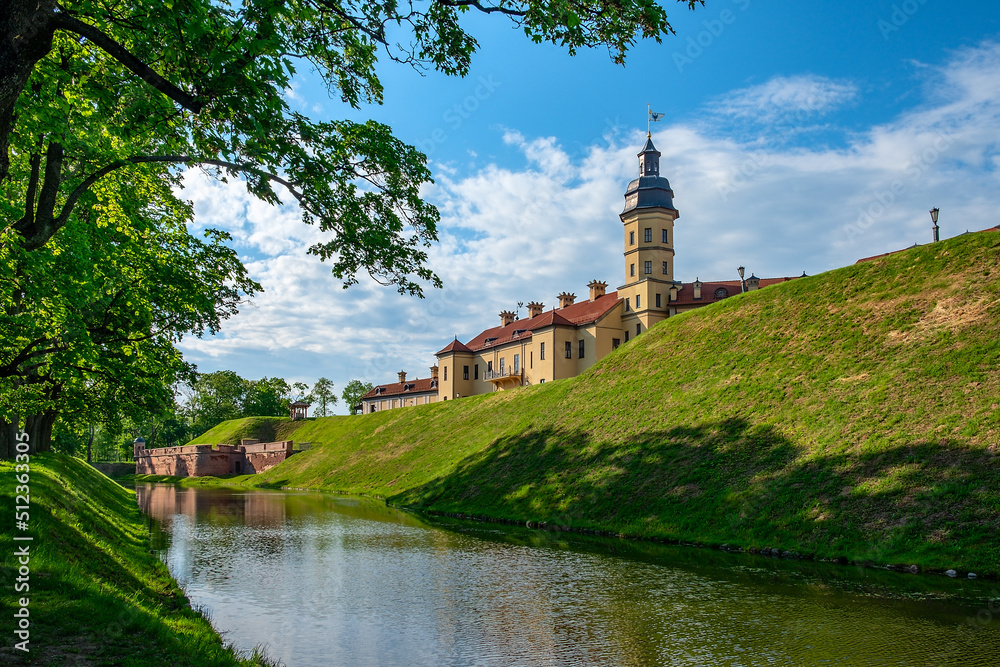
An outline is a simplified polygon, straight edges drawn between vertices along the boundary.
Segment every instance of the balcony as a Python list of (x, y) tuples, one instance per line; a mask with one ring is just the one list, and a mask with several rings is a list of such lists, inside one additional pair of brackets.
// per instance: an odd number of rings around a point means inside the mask
[(484, 374), (484, 380), (493, 383), (495, 387), (501, 390), (510, 387), (521, 386), (523, 378), (521, 369), (516, 370), (509, 368), (497, 371), (487, 370)]

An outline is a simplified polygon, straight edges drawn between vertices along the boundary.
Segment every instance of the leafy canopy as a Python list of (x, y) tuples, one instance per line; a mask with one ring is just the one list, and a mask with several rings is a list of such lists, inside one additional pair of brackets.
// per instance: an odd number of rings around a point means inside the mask
[[(5, 186), (4, 214), (29, 250), (39, 248), (65, 226), (76, 208), (94, 206), (91, 188), (114, 171), (126, 178), (175, 178), (180, 165), (200, 165), (223, 178), (241, 176), (252, 194), (274, 203), (284, 191), (300, 204), (304, 221), (329, 233), (309, 251), (332, 263), (332, 272), (350, 286), (362, 271), (404, 293), (421, 295), (425, 284), (441, 284), (426, 264), (426, 246), (436, 239), (437, 211), (420, 198), (420, 187), (431, 180), (424, 155), (394, 138), (389, 127), (374, 122), (314, 121), (289, 109), (284, 96), (297, 67), (315, 68), (333, 95), (352, 107), (382, 100), (382, 86), (374, 69), (379, 54), (415, 67), (464, 76), (478, 44), (465, 26), (469, 12), (506, 17), (532, 41), (560, 44), (571, 53), (582, 47), (605, 46), (617, 63), (638, 37), (658, 39), (672, 31), (663, 8), (651, 0), (439, 0), (400, 3), (395, 0), (249, 0), (233, 3), (212, 0), (75, 0), (7, 0), (0, 13), (0, 137), (0, 183)], [(681, 0), (691, 8), (697, 0)]]

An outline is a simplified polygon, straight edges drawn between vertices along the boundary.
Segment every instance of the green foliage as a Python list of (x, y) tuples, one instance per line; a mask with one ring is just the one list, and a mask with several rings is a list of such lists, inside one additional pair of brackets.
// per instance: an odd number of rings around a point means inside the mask
[(375, 122), (313, 121), (290, 109), (284, 95), (298, 66), (310, 66), (323, 78), (331, 93), (352, 107), (383, 99), (375, 64), (382, 49), (392, 60), (453, 75), (466, 75), (478, 43), (466, 29), (469, 9), (504, 16), (523, 28), (530, 39), (563, 45), (571, 53), (581, 47), (605, 45), (619, 63), (637, 36), (657, 39), (671, 31), (664, 10), (651, 0), (539, 2), (535, 0), (483, 4), (476, 0), (433, 0), (424, 6), (348, 0), (251, 0), (234, 6), (205, 0), (142, 1), (111, 6), (100, 0), (70, 0), (58, 6), (13, 0), (0, 13), (0, 182), (7, 187), (3, 213), (26, 248), (40, 248), (76, 214), (83, 218), (96, 205), (92, 192), (105, 177), (156, 178), (168, 184), (177, 177), (170, 167), (199, 164), (225, 177), (243, 177), (250, 192), (268, 203), (280, 200), (276, 186), (299, 202), (304, 221), (332, 234), (310, 251), (333, 264), (333, 274), (350, 286), (363, 271), (404, 293), (421, 294), (424, 283), (441, 284), (426, 265), (425, 247), (436, 238), (437, 211), (418, 196), (420, 187), (431, 180), (424, 155), (393, 137), (389, 128)]
[(375, 495), (413, 507), (658, 538), (755, 548), (778, 548), (863, 562), (912, 564), (999, 574), (1000, 546), (994, 537), (1000, 502), (999, 449), (1000, 331), (1000, 233), (984, 232), (912, 249), (885, 258), (751, 292), (663, 322), (617, 350), (577, 378), (474, 397), (353, 417), (336, 417), (294, 424), (294, 440), (314, 442), (312, 448), (243, 483), (334, 490)]
[[(272, 665), (264, 656), (243, 657), (224, 644), (205, 617), (193, 610), (162, 562), (150, 550), (147, 521), (141, 514), (134, 494), (80, 461), (57, 453), (32, 456), (30, 463), (31, 507), (29, 529), (33, 542), (13, 542), (11, 530), (0, 531), (0, 548), (10, 555), (17, 545), (31, 544), (30, 574), (31, 654), (44, 656), (44, 664), (71, 664), (138, 665), (153, 664), (188, 665)], [(14, 515), (14, 463), (0, 462), (0, 509), (7, 517)], [(24, 595), (7, 584), (0, 595), (5, 610), (16, 609), (16, 598)], [(0, 578), (13, 583), (17, 559), (6, 558), (0, 561)], [(10, 641), (0, 651), (5, 663), (17, 661)]]
[(342, 397), (351, 414), (356, 414), (360, 409), (361, 401), (362, 397), (374, 388), (374, 384), (355, 379), (346, 384)]
[(328, 416), (331, 408), (339, 401), (334, 391), (334, 386), (332, 381), (324, 377), (320, 377), (316, 382), (310, 394), (310, 399), (314, 404), (314, 415), (318, 417), (323, 417)]
[[(0, 409), (0, 422), (15, 422), (21, 417), (39, 416), (50, 427), (57, 417), (71, 429), (78, 426), (158, 415), (173, 407), (173, 386), (191, 374), (175, 345), (183, 335), (218, 331), (222, 321), (234, 313), (243, 295), (252, 294), (260, 287), (249, 279), (235, 252), (226, 246), (227, 235), (211, 231), (203, 241), (189, 234), (186, 225), (191, 213), (186, 207), (173, 208), (168, 186), (153, 179), (126, 182), (114, 175), (94, 186), (95, 207), (89, 220), (72, 216), (57, 238), (37, 250), (26, 251), (9, 228), (0, 235)], [(34, 441), (42, 447), (44, 436)]]

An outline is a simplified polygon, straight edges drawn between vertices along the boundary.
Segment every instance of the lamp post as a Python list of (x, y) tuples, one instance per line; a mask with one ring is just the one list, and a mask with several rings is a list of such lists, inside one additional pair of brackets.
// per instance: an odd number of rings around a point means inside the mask
[(745, 271), (745, 266), (739, 266), (737, 270), (741, 280), (741, 293), (746, 293), (746, 283), (744, 279)]
[(930, 214), (933, 224), (934, 222), (933, 231), (933, 239), (935, 242), (939, 241), (939, 228), (938, 224), (939, 209), (935, 207), (930, 210)]

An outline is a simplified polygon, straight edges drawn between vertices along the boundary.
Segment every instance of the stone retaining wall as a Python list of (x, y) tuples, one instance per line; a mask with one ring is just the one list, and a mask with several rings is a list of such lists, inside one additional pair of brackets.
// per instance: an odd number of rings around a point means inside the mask
[(141, 443), (134, 446), (134, 457), (136, 461), (136, 474), (146, 474), (185, 477), (259, 473), (276, 465), (292, 454), (293, 441), (262, 443), (245, 439), (239, 446), (221, 444), (217, 445), (201, 444), (159, 448), (148, 450)]

